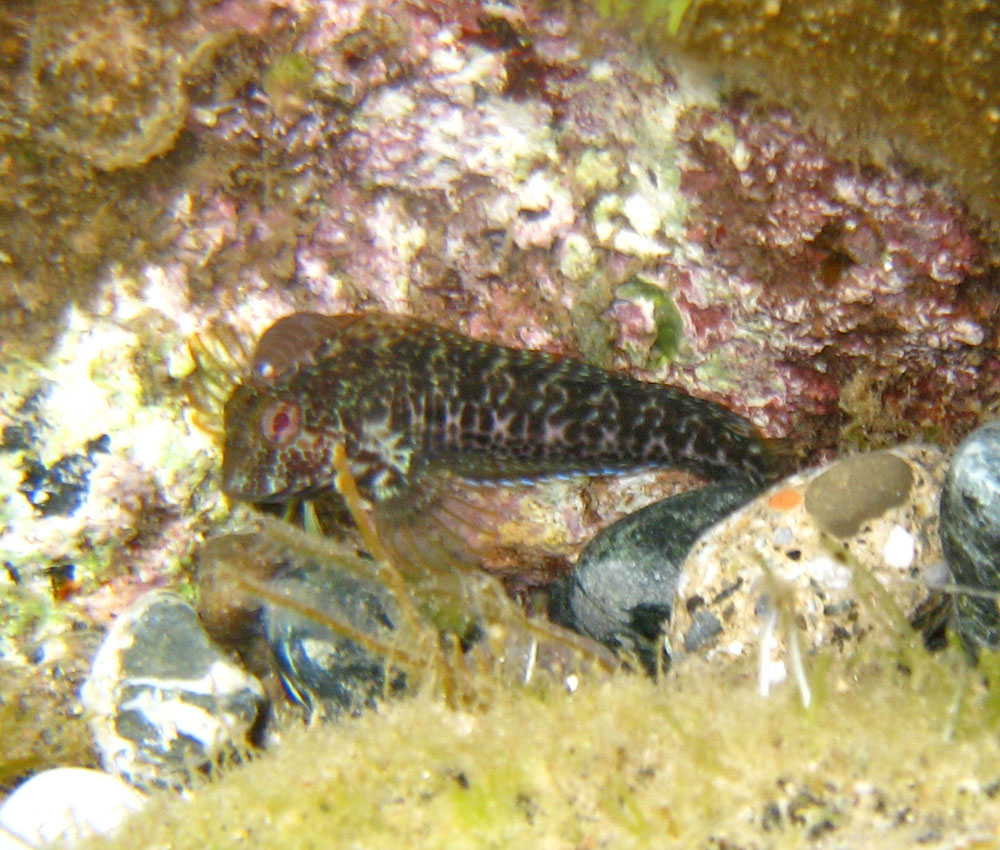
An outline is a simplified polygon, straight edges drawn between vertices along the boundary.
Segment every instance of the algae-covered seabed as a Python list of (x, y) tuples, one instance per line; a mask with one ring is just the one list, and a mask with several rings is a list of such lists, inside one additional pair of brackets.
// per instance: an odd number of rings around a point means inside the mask
[(455, 712), (428, 695), (404, 701), (360, 720), (293, 733), (271, 753), (196, 791), (190, 803), (165, 798), (126, 826), (117, 842), (92, 846), (131, 848), (397, 848), (593, 848), (992, 847), (1000, 840), (1000, 744), (995, 733), (1000, 701), (983, 690), (980, 679), (957, 654), (934, 658), (912, 648), (900, 654), (808, 661), (817, 698), (807, 710), (791, 687), (765, 698), (757, 695), (753, 671), (707, 669), (659, 684), (623, 673), (604, 683), (584, 682), (576, 693), (509, 688), (492, 691), (485, 709)]
[[(444, 315), (497, 340), (610, 356), (605, 310), (638, 265), (663, 289), (677, 275), (659, 260), (666, 239), (680, 271), (717, 281), (696, 234), (684, 249), (685, 210), (672, 153), (674, 117), (704, 108), (670, 101), (671, 84), (624, 39), (612, 39), (576, 4), (295, 2), (198, 4), (101, 2), (82, 15), (64, 0), (21, 1), (0, 7), (0, 95), (1, 166), (0, 325), (5, 358), (3, 479), (10, 493), (3, 519), (25, 543), (7, 569), (32, 587), (6, 585), (7, 632), (63, 616), (46, 578), (70, 562), (82, 593), (110, 608), (165, 574), (188, 579), (192, 548), (223, 525), (209, 442), (184, 428), (183, 337), (239, 313), (255, 330), (292, 309), (378, 308)], [(815, 699), (806, 709), (791, 685), (761, 698), (753, 667), (683, 667), (658, 684), (623, 673), (603, 682), (583, 680), (575, 693), (479, 683), (483, 705), (453, 710), (430, 691), (354, 721), (285, 733), (283, 744), (182, 799), (166, 795), (116, 840), (120, 847), (729, 847), (987, 847), (1000, 842), (997, 674), (989, 658), (975, 671), (956, 652), (930, 657), (893, 626), (897, 648), (806, 659)], [(702, 61), (728, 68), (730, 88), (755, 87), (796, 109), (851, 158), (891, 163), (897, 150), (965, 192), (980, 213), (996, 220), (995, 18), (983, 3), (694, 3), (680, 16), (679, 42)], [(900, 291), (950, 292), (968, 284), (969, 315), (985, 326), (981, 340), (940, 332), (941, 356), (995, 353), (995, 263), (972, 250), (939, 285), (902, 265)], [(67, 459), (97, 468), (85, 506), (64, 520), (42, 496), (22, 497), (24, 461), (35, 456), (54, 495)], [(709, 112), (704, 148), (741, 163), (743, 116)], [(418, 119), (450, 116), (432, 154), (414, 174)], [(965, 215), (935, 201), (917, 209), (960, 222), (937, 238), (956, 256), (967, 243)], [(820, 233), (790, 227), (792, 260), (821, 246)], [(818, 274), (819, 291), (834, 302), (843, 259), (833, 247), (829, 274)], [(62, 718), (22, 710), (39, 742), (49, 739)], [(92, 758), (80, 741), (39, 757), (38, 764)], [(8, 748), (29, 735), (13, 723), (7, 685), (2, 715)], [(952, 436), (972, 423), (951, 423), (954, 391), (932, 421)], [(824, 402), (828, 433), (839, 433), (838, 398), (803, 392)], [(43, 390), (57, 376), (81, 391), (50, 401)], [(879, 240), (855, 258), (861, 268), (885, 263)], [(947, 364), (932, 358), (935, 393), (951, 387)], [(878, 322), (859, 350), (867, 357), (890, 328)], [(928, 352), (929, 342), (896, 329), (907, 351)], [(789, 16), (813, 41), (774, 33)], [(852, 94), (879, 67), (875, 99)], [(560, 4), (581, 15), (579, 29), (560, 24)], [(959, 393), (977, 404), (991, 392), (985, 382)], [(895, 26), (891, 64), (879, 35)], [(428, 21), (425, 14), (462, 19), (461, 28)], [(942, 317), (964, 318), (942, 295)], [(752, 362), (740, 362), (740, 400)], [(51, 680), (24, 666), (41, 691)], [(541, 18), (548, 34), (529, 50)], [(475, 161), (474, 180), (453, 164)], [(635, 106), (623, 79), (644, 92)], [(465, 33), (428, 44), (428, 33)], [(951, 39), (939, 16), (966, 34)], [(960, 64), (941, 74), (939, 55)], [(772, 62), (772, 43), (792, 51)], [(766, 241), (761, 265), (777, 264)], [(59, 369), (17, 365), (36, 358)], [(17, 762), (7, 778), (37, 767)], [(99, 381), (106, 390), (79, 401)]]

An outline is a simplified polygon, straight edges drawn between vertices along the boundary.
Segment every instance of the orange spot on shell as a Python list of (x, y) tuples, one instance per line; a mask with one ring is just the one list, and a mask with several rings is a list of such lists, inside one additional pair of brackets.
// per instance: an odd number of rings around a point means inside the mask
[(799, 490), (791, 488), (785, 488), (774, 493), (770, 498), (768, 504), (770, 508), (777, 510), (791, 510), (799, 506), (803, 501), (803, 495)]

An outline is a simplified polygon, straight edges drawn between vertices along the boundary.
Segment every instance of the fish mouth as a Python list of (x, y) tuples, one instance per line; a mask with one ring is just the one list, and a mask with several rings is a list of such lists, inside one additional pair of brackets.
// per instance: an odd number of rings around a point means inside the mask
[(291, 483), (280, 489), (265, 485), (259, 478), (241, 467), (237, 461), (230, 462), (228, 457), (224, 457), (222, 467), (222, 477), (221, 488), (224, 494), (231, 499), (254, 503), (267, 504), (284, 502), (294, 499), (306, 499), (330, 488), (330, 483), (319, 483), (307, 488), (300, 488)]
[(235, 500), (261, 504), (278, 503), (287, 501), (300, 495), (289, 488), (279, 491), (272, 491), (250, 486), (244, 482), (224, 479), (222, 485), (222, 491), (229, 498)]
[(231, 499), (256, 503), (285, 500), (287, 490), (277, 492), (270, 488), (262, 486), (262, 482), (253, 480), (258, 476), (253, 476), (236, 461), (231, 459), (227, 453), (223, 459), (221, 488), (224, 494)]

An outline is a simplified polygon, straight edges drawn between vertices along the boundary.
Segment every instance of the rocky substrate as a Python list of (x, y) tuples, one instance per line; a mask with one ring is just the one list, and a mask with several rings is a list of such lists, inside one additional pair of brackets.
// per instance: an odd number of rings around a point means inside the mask
[[(723, 481), (658, 502), (606, 528), (585, 548), (572, 574), (557, 582), (551, 591), (554, 620), (612, 648), (629, 665), (659, 676), (672, 670), (661, 686), (670, 688), (707, 665), (755, 666), (759, 693), (767, 696), (791, 677), (804, 704), (811, 702), (810, 658), (831, 652), (848, 658), (878, 648), (890, 653), (918, 630), (929, 650), (945, 645), (949, 631), (959, 635), (970, 657), (997, 645), (995, 542), (1000, 534), (1000, 426), (991, 422), (974, 432), (950, 458), (937, 447), (914, 444), (843, 458), (827, 466), (793, 475), (760, 492), (741, 480)], [(376, 710), (380, 702), (408, 693), (407, 677), (363, 638), (391, 637), (400, 613), (389, 590), (312, 561), (310, 566), (290, 559), (267, 579), (273, 591), (254, 608), (255, 634), (271, 661), (249, 652), (244, 656), (268, 684), (246, 670), (206, 632), (194, 608), (176, 594), (161, 589), (144, 596), (118, 617), (97, 653), (82, 696), (106, 774), (68, 766), (40, 774), (23, 784), (0, 808), (0, 824), (11, 834), (0, 847), (30, 847), (58, 838), (72, 843), (91, 833), (111, 833), (129, 813), (140, 809), (149, 790), (189, 788), (267, 742), (268, 717), (284, 699), (298, 704), (306, 717), (334, 720)], [(327, 613), (321, 620), (303, 608), (307, 603)]]

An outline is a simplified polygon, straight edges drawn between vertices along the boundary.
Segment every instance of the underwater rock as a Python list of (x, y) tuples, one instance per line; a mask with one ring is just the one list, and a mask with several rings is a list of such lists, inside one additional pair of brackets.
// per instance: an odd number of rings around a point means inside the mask
[(791, 4), (759, 4), (709, 0), (700, 3), (600, 0), (595, 5), (604, 10), (633, 10), (635, 30), (665, 53), (689, 52), (721, 79), (727, 91), (756, 92), (795, 111), (803, 124), (811, 125), (845, 153), (867, 164), (895, 157), (932, 176), (948, 178), (967, 195), (970, 205), (1000, 222), (1000, 184), (994, 167), (1000, 148), (995, 95), (1000, 48), (996, 36), (1000, 21), (997, 4), (972, 0), (886, 4), (870, 0), (804, 0)]
[(285, 695), (320, 716), (358, 715), (383, 697), (400, 692), (405, 687), (405, 675), (394, 668), (387, 678), (385, 657), (392, 646), (401, 650), (406, 638), (395, 628), (398, 610), (390, 590), (375, 579), (379, 569), (370, 560), (360, 559), (351, 548), (339, 549), (339, 541), (315, 539), (281, 523), (269, 523), (258, 533), (224, 535), (209, 540), (198, 554), (199, 616), (207, 631), (223, 645), (238, 652), (245, 666), (263, 679), (273, 702)]
[(91, 714), (90, 725), (104, 768), (140, 788), (186, 785), (197, 774), (248, 747), (248, 741), (264, 702), (264, 691), (259, 681), (232, 663), (204, 632), (193, 608), (174, 592), (153, 591), (140, 599), (117, 618), (97, 653), (90, 674), (80, 693), (84, 706)]
[(39, 461), (27, 457), (24, 464), (24, 477), (18, 489), (35, 508), (39, 516), (70, 516), (86, 501), (90, 485), (89, 478), (96, 466), (95, 454), (109, 452), (110, 441), (106, 435), (87, 441), (86, 454), (76, 453), (64, 456), (47, 468)]
[[(201, 553), (198, 578), (202, 617), (214, 636), (237, 649), (245, 663), (269, 684), (279, 676), (290, 696), (320, 716), (359, 714), (384, 699), (418, 687), (427, 675), (457, 683), (464, 697), (475, 694), (481, 674), (523, 684), (543, 678), (570, 687), (583, 674), (602, 676), (618, 668), (617, 659), (600, 645), (540, 618), (529, 617), (506, 593), (496, 578), (474, 570), (446, 569), (401, 575), (390, 561), (359, 555), (354, 545), (261, 516), (258, 533), (225, 536), (211, 541)], [(266, 661), (252, 647), (252, 642), (263, 639)], [(279, 689), (269, 691), (280, 699)]]
[[(941, 498), (940, 531), (943, 549), (956, 583), (993, 592), (1000, 590), (1000, 564), (997, 559), (1000, 548), (1000, 421), (992, 421), (975, 430), (960, 444), (951, 460)], [(1000, 642), (1000, 614), (996, 599), (960, 594), (955, 597), (955, 614), (957, 629), (970, 653), (974, 655), (983, 647), (997, 647)]]
[(814, 479), (805, 490), (804, 503), (805, 509), (815, 523), (826, 532), (840, 538), (847, 538), (857, 533), (863, 523), (875, 520), (891, 508), (901, 505), (909, 496), (913, 483), (913, 471), (906, 461), (888, 452), (878, 452), (845, 458)]
[(942, 556), (937, 539), (937, 506), (945, 469), (945, 453), (936, 447), (916, 444), (846, 458), (824, 468), (810, 470), (785, 479), (715, 526), (696, 543), (679, 571), (677, 604), (668, 635), (674, 653), (697, 654), (714, 661), (760, 652), (761, 688), (764, 692), (787, 676), (786, 653), (805, 653), (825, 645), (850, 653), (862, 639), (893, 647), (912, 638), (911, 626), (921, 629), (929, 645), (942, 638), (944, 598), (930, 588), (941, 581)]
[(129, 815), (142, 809), (146, 801), (144, 796), (115, 776), (95, 770), (77, 767), (62, 767), (48, 770), (33, 776), (15, 789), (0, 807), (0, 850), (17, 850), (56, 843), (60, 846), (73, 846), (92, 836), (112, 834)]
[[(293, 606), (269, 600), (263, 607), (264, 631), (275, 655), (282, 679), (290, 695), (308, 709), (335, 716), (344, 713), (358, 715), (367, 708), (374, 708), (379, 699), (404, 691), (406, 682), (405, 675), (396, 669), (388, 672), (384, 658), (314, 617), (298, 612)], [(391, 640), (395, 607), (387, 588), (328, 567), (314, 565), (296, 567), (275, 578), (270, 585), (275, 593), (316, 606), (336, 621), (345, 621), (363, 633), (384, 640)]]
[(550, 615), (557, 622), (592, 637), (617, 652), (633, 653), (651, 674), (662, 660), (657, 657), (664, 625), (671, 618), (680, 567), (692, 545), (706, 529), (749, 500), (760, 489), (743, 479), (729, 479), (659, 501), (626, 517), (603, 530), (585, 547), (573, 572), (552, 586)]
[(184, 74), (211, 54), (214, 44), (226, 40), (224, 33), (201, 38), (203, 43), (171, 44), (153, 10), (142, 5), (100, 0), (83, 13), (73, 3), (45, 1), (38, 3), (27, 79), (29, 113), (38, 136), (71, 154), (82, 157), (103, 171), (137, 167), (172, 149), (183, 127), (189, 107)]

